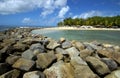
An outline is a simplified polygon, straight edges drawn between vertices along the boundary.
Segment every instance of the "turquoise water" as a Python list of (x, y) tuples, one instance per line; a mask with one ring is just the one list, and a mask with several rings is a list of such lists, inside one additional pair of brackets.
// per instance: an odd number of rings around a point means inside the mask
[(37, 34), (41, 34), (48, 37), (55, 38), (53, 39), (59, 40), (59, 38), (63, 37), (69, 40), (75, 40), (83, 42), (85, 41), (89, 42), (94, 41), (102, 42), (103, 43), (107, 43), (111, 44), (120, 45), (120, 31), (106, 30), (33, 30), (32, 33)]

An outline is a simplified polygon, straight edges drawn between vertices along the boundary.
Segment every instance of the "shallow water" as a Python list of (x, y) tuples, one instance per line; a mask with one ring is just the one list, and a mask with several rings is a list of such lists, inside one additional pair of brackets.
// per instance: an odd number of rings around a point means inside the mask
[(41, 34), (45, 36), (53, 38), (58, 40), (59, 38), (63, 37), (69, 40), (77, 40), (82, 42), (87, 41), (88, 42), (92, 41), (96, 41), (104, 43), (115, 44), (116, 45), (120, 45), (120, 31), (106, 30), (33, 30), (32, 33), (37, 34)]

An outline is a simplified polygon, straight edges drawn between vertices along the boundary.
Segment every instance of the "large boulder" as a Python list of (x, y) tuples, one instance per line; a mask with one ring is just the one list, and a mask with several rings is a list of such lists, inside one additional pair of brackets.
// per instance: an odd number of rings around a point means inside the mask
[(92, 52), (90, 51), (86, 48), (86, 49), (80, 51), (80, 57), (84, 59), (88, 56), (92, 55)]
[(11, 64), (9, 65), (13, 65), (20, 57), (21, 56), (10, 55), (10, 56), (6, 58), (6, 63)]
[(109, 58), (101, 58), (101, 62), (102, 61), (108, 66), (111, 71), (115, 70), (116, 68), (117, 70), (118, 65), (117, 64), (113, 59)]
[(117, 71), (114, 71), (110, 74), (109, 74), (103, 78), (120, 78), (120, 70), (115, 70)]
[(25, 58), (21, 58), (17, 60), (12, 66), (14, 68), (20, 69), (21, 70), (28, 71), (32, 69), (32, 68), (35, 64), (35, 62), (31, 60), (23, 59)]
[(72, 46), (71, 42), (67, 41), (66, 41), (62, 43), (62, 48), (67, 49), (65, 48), (70, 48)]
[(45, 50), (44, 46), (39, 43), (35, 43), (37, 44), (33, 44), (30, 46), (30, 50), (33, 51), (37, 49), (38, 50), (42, 53), (46, 51)]
[(1, 75), (0, 78), (19, 78), (20, 74), (20, 71), (15, 69), (12, 70), (7, 72)]
[(63, 49), (59, 47), (55, 49), (55, 52), (58, 53), (65, 55), (69, 53)]
[(62, 61), (58, 61), (57, 63), (53, 64), (50, 68), (46, 69), (45, 69), (44, 73), (46, 76), (46, 78), (74, 78), (74, 71), (70, 63), (65, 63)]
[(23, 75), (23, 78), (45, 78), (45, 76), (42, 72), (38, 71), (31, 71), (33, 72), (28, 72)]
[(72, 66), (74, 69), (74, 75), (75, 77), (73, 78), (82, 78), (80, 77), (85, 78), (99, 78), (97, 75), (93, 73), (93, 72), (89, 67), (85, 61), (84, 61), (79, 57), (71, 57), (71, 58), (70, 62)]
[(71, 58), (72, 57), (77, 56), (81, 53), (74, 47), (72, 47), (65, 50), (66, 51), (67, 51)]
[(109, 51), (105, 49), (106, 50), (99, 50), (98, 53), (103, 56), (105, 56), (109, 58), (111, 58), (116, 61), (116, 62), (120, 64), (120, 52), (117, 52)]
[(45, 69), (46, 68), (50, 65), (53, 63), (51, 62), (53, 62), (57, 59), (54, 53), (55, 52), (49, 52), (47, 53), (41, 53), (37, 55), (37, 59), (36, 64), (37, 62), (37, 68), (41, 69)]
[(46, 46), (48, 49), (54, 49), (59, 46), (61, 45), (54, 40), (50, 40), (49, 44)]
[(75, 42), (74, 45), (78, 50), (79, 48), (79, 51), (86, 49), (85, 48), (84, 44), (80, 42)]
[(85, 58), (87, 59), (86, 60), (88, 64), (94, 71), (95, 72), (99, 74), (100, 75), (104, 75), (108, 73), (110, 73), (110, 71), (107, 65), (99, 59), (95, 57), (89, 56)]

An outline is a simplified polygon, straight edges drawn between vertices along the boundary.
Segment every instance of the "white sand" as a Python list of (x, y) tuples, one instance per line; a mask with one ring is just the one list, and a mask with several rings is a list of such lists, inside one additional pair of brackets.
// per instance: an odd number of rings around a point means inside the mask
[(111, 28), (83, 28), (71, 27), (53, 27), (51, 28), (43, 28), (44, 31), (44, 29), (47, 30), (116, 30), (120, 31), (120, 28), (115, 28), (117, 29)]

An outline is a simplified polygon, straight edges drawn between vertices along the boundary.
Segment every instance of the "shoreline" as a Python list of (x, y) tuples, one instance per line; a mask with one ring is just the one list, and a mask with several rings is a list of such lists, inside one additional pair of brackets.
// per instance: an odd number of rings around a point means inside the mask
[(72, 27), (52, 27), (50, 28), (42, 28), (42, 30), (109, 30), (120, 31), (120, 28), (115, 28), (117, 29), (111, 28), (84, 28)]

